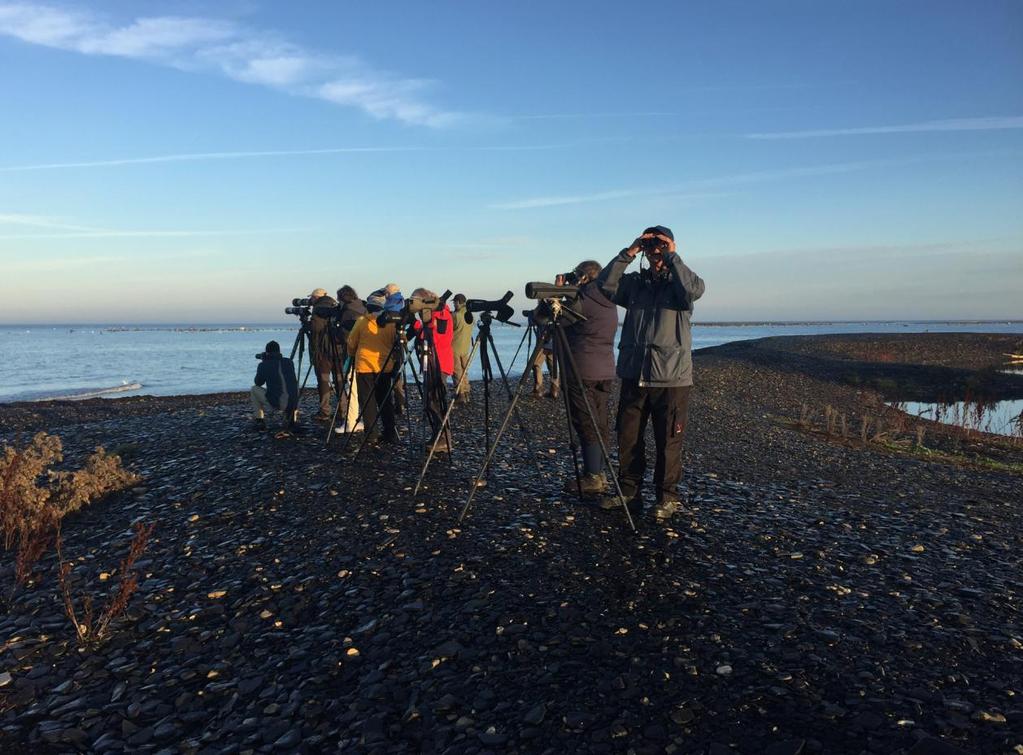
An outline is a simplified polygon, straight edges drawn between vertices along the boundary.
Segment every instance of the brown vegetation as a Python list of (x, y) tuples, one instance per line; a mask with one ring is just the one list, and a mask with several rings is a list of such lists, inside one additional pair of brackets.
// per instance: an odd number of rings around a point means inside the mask
[(94, 623), (94, 603), (91, 595), (87, 594), (83, 597), (81, 619), (76, 609), (70, 582), (70, 575), (74, 568), (72, 564), (63, 560), (60, 537), (58, 532), (56, 544), (58, 559), (58, 580), (62, 599), (66, 613), (75, 628), (77, 637), (80, 643), (101, 641), (107, 634), (111, 622), (126, 610), (128, 603), (138, 584), (134, 567), (136, 562), (144, 552), (155, 526), (136, 523), (134, 536), (131, 542), (128, 555), (121, 561), (118, 573), (119, 577), (117, 590), (109, 596), (105, 606)]
[(61, 438), (39, 431), (25, 447), (4, 446), (3, 455), (0, 459), (0, 532), (4, 550), (14, 558), (14, 578), (9, 597), (29, 580), (37, 563), (56, 539), (62, 518), (84, 505), (111, 492), (123, 489), (135, 483), (138, 477), (123, 468), (119, 457), (108, 454), (99, 446), (78, 471), (55, 471), (50, 467), (63, 461)]

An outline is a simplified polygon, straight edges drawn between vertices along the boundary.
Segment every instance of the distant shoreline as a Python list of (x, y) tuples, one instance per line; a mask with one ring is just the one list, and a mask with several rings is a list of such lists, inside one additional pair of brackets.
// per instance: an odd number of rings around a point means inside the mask
[[(112, 332), (125, 331), (174, 330), (184, 332), (193, 331), (197, 332), (226, 330), (237, 331), (279, 330), (293, 328), (297, 319), (275, 323), (0, 323), (0, 328), (35, 328), (104, 329)], [(1007, 325), (1023, 324), (1023, 319), (1019, 318), (993, 319), (876, 319), (774, 320), (693, 321), (693, 327), (721, 327), (808, 326), (849, 325), (889, 325), (896, 324), (919, 325)]]

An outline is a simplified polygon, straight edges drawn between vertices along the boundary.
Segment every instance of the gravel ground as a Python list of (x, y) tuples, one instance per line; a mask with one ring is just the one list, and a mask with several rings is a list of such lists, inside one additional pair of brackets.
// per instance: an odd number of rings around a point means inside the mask
[[(270, 752), (303, 751), (413, 752), (858, 753), (1023, 753), (1023, 638), (1019, 475), (921, 460), (801, 433), (778, 418), (796, 418), (803, 403), (827, 402), (852, 409), (878, 403), (876, 390), (837, 379), (829, 363), (873, 373), (879, 363), (940, 365), (941, 337), (876, 337), (881, 353), (841, 338), (776, 339), (703, 351), (696, 356), (697, 382), (688, 434), (687, 509), (663, 526), (645, 514), (633, 535), (621, 514), (580, 506), (559, 492), (572, 469), (559, 404), (529, 396), (520, 403), (533, 452), (515, 427), (502, 443), (493, 472), (461, 525), (456, 520), (483, 454), (482, 390), (474, 385), (473, 405), (455, 409), (455, 458), (435, 460), (418, 497), (410, 495), (423, 457), (422, 443), (345, 458), (337, 441), (325, 450), (321, 431), (290, 439), (248, 432), (243, 394), (0, 406), (0, 437), (43, 429), (63, 436), (67, 458), (77, 462), (97, 444), (120, 448), (144, 484), (76, 512), (64, 522), (65, 556), (75, 559), (77, 584), (101, 598), (126, 550), (133, 521), (157, 522), (157, 530), (140, 567), (140, 590), (106, 644), (79, 650), (47, 569), (0, 620), (0, 747), (4, 751)], [(1003, 345), (994, 336), (970, 358), (958, 347), (956, 371), (987, 368)]]

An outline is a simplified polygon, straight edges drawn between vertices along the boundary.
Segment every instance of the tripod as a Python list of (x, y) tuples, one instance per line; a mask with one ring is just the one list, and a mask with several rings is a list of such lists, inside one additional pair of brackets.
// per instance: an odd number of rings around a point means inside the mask
[[(578, 381), (587, 416), (599, 441), (604, 464), (613, 482), (618, 499), (630, 528), (635, 532), (635, 526), (610, 459), (607, 445), (598, 425), (593, 409), (582, 382), (564, 330), (566, 326), (584, 319), (582, 315), (561, 305), (560, 301), (555, 300), (550, 307), (550, 315), (556, 365), (560, 358), (569, 370), (560, 370), (563, 376)], [(523, 372), (508, 410), (466, 500), (458, 519), (459, 524), (463, 521), (479, 486), (479, 481), (485, 474), (516, 405), (528, 377), (528, 372)], [(581, 493), (581, 480), (576, 446), (573, 437), (572, 413), (567, 386), (562, 386), (577, 485)], [(541, 353), (544, 344), (540, 337), (527, 364), (531, 365)], [(573, 322), (566, 324), (567, 318)]]
[[(381, 380), (388, 376), (388, 386), (379, 404), (384, 407), (391, 399), (394, 392), (398, 370), (397, 366), (400, 353), (401, 373), (404, 378), (406, 368), (410, 369), (421, 398), (425, 402), (425, 395), (417, 372), (407, 347), (407, 339), (402, 322), (395, 326), (395, 339), (382, 366), (396, 365), (390, 370), (382, 370), (374, 381), (372, 389), (367, 396), (360, 396), (360, 408), (355, 424), (363, 420), (368, 402), (377, 400), (376, 396)], [(365, 430), (363, 439), (351, 460), (357, 459), (368, 442), (383, 414), (379, 408), (373, 421)], [(348, 433), (341, 451), (343, 456), (349, 449), (354, 433)], [(411, 439), (411, 419), (408, 411), (405, 412), (409, 436)], [(353, 360), (352, 372), (355, 373), (355, 365)]]
[[(491, 449), (490, 435), (491, 419), (490, 386), (493, 380), (493, 371), (490, 358), (492, 352), (508, 397), (512, 402), (509, 413), (513, 411), (529, 453), (535, 464), (538, 477), (542, 480), (544, 476), (523, 419), (515, 406), (512, 390), (491, 332), (491, 326), (494, 318), (491, 312), (485, 311), (480, 313), (479, 329), (465, 370), (461, 376), (458, 388), (462, 382), (468, 380), (468, 368), (478, 350), (483, 376), (484, 408), (484, 425), (486, 448)], [(432, 446), (421, 471), (413, 495), (417, 495), (435, 451), (436, 441)], [(453, 403), (448, 406), (442, 425), (448, 424)], [(479, 486), (482, 475), (476, 477), (475, 486)], [(527, 330), (522, 339), (524, 341), (529, 331)], [(516, 323), (507, 323), (516, 327)], [(523, 346), (520, 340), (519, 349)]]

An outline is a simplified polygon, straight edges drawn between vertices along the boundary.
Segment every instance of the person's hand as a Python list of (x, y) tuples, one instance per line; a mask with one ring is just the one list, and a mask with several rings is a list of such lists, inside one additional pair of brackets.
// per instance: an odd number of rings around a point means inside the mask
[(639, 253), (641, 249), (641, 240), (650, 236), (650, 234), (644, 234), (644, 235), (635, 239), (629, 247), (625, 251), (628, 256), (634, 259)]
[(659, 234), (649, 234), (649, 236), (661, 240), (664, 244), (664, 253), (676, 253), (676, 245), (674, 240), (667, 236)]
[(565, 280), (563, 274), (557, 274), (554, 282), (556, 286), (560, 287), (565, 285)]

